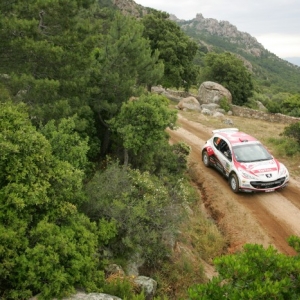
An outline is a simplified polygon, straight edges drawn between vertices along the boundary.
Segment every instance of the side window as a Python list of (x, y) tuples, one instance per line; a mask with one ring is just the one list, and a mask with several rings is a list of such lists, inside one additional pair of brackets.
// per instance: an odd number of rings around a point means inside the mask
[(219, 151), (220, 143), (222, 140), (221, 138), (217, 137), (215, 137), (213, 141), (214, 143), (214, 145)]
[(231, 161), (232, 159), (231, 152), (229, 146), (226, 141), (220, 138), (216, 137), (215, 139), (214, 137), (214, 144), (217, 149)]

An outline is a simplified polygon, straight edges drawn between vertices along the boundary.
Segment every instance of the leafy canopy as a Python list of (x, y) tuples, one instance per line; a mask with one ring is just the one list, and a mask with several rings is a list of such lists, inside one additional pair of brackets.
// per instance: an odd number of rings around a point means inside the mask
[(230, 91), (232, 95), (232, 100), (233, 104), (240, 105), (245, 104), (252, 95), (253, 89), (253, 85), (252, 78), (250, 73), (244, 65), (243, 62), (234, 55), (228, 52), (219, 54), (211, 52), (206, 55), (205, 62), (206, 62), (205, 75), (206, 80), (214, 81), (222, 85)]
[[(265, 250), (262, 245), (256, 245), (246, 244), (243, 251), (236, 254), (223, 256), (215, 259), (214, 262), (219, 275), (207, 283), (193, 286), (189, 290), (190, 299), (209, 300), (230, 299), (299, 299), (300, 293), (300, 285), (299, 281), (300, 267), (299, 255), (290, 257), (280, 253), (271, 246)], [(299, 237), (291, 237), (289, 241), (299, 253), (299, 245), (300, 241)]]
[(178, 192), (178, 199), (170, 193), (167, 187), (162, 180), (148, 172), (141, 172), (138, 170), (133, 170), (128, 167), (120, 166), (115, 162), (110, 162), (105, 170), (97, 172), (93, 178), (86, 186), (86, 192), (89, 198), (88, 202), (83, 204), (82, 209), (91, 219), (96, 221), (102, 219), (109, 221), (114, 220), (116, 224), (117, 231), (116, 238), (110, 242), (107, 246), (116, 256), (129, 257), (137, 253), (149, 264), (153, 265), (165, 256), (168, 252), (168, 248), (164, 241), (164, 237), (173, 232), (179, 219), (180, 205), (187, 193), (181, 186), (173, 187), (172, 192), (180, 190), (182, 195)]
[(83, 192), (83, 172), (75, 168), (66, 161), (62, 161), (53, 155), (49, 141), (31, 124), (24, 105), (17, 105), (8, 102), (0, 104), (0, 147), (1, 151), (0, 162), (0, 234), (1, 238), (0, 253), (0, 295), (6, 299), (28, 299), (34, 294), (40, 293), (44, 299), (60, 298), (74, 292), (74, 287), (79, 286), (95, 291), (100, 290), (104, 279), (102, 272), (98, 270), (99, 261), (96, 255), (101, 241), (107, 240), (107, 233), (105, 238), (101, 239), (96, 224), (89, 221), (87, 217), (77, 211), (77, 206), (83, 203), (85, 199)]
[(151, 48), (153, 52), (157, 50), (159, 51), (159, 57), (163, 62), (165, 67), (164, 76), (160, 82), (165, 88), (172, 87), (184, 87), (187, 92), (191, 84), (195, 83), (197, 70), (193, 62), (195, 56), (198, 48), (197, 44), (181, 31), (180, 27), (174, 22), (168, 19), (169, 15), (163, 12), (154, 12), (143, 17), (142, 22), (144, 25), (144, 36), (150, 40)]
[(122, 105), (120, 112), (117, 116), (110, 121), (111, 127), (116, 133), (117, 140), (121, 140), (124, 148), (127, 151), (131, 151), (134, 156), (142, 155), (143, 156), (147, 156), (156, 151), (156, 147), (160, 146), (162, 142), (167, 142), (167, 138), (165, 130), (168, 126), (172, 126), (176, 121), (176, 111), (173, 111), (168, 108), (169, 100), (163, 96), (155, 95), (144, 95), (135, 100), (130, 100)]

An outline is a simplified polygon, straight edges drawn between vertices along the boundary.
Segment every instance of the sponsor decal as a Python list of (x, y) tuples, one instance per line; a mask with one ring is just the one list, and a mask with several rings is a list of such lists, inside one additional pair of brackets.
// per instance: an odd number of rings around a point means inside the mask
[(254, 170), (253, 173), (265, 173), (275, 171), (278, 169), (274, 168), (264, 168), (262, 169)]

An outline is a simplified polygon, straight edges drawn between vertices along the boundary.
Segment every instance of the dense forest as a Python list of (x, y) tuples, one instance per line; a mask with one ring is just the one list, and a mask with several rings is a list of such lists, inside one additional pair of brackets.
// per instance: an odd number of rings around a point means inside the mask
[[(106, 280), (105, 267), (111, 263), (120, 262), (124, 264), (137, 253), (144, 262), (144, 268), (148, 270), (167, 269), (165, 263), (170, 260), (170, 241), (176, 238), (179, 224), (186, 215), (186, 206), (196, 201), (198, 196), (190, 183), (185, 171), (189, 148), (181, 143), (170, 146), (165, 128), (176, 125), (176, 111), (170, 109), (169, 101), (163, 96), (151, 94), (151, 87), (159, 84), (165, 87), (188, 90), (199, 84), (199, 78), (219, 81), (232, 90), (235, 103), (241, 105), (251, 105), (251, 97), (262, 93), (255, 89), (255, 80), (237, 57), (229, 53), (206, 53), (173, 22), (168, 19), (168, 14), (154, 11), (140, 19), (121, 14), (109, 1), (77, 0), (19, 1), (21, 0), (0, 2), (0, 151), (0, 299), (28, 299), (36, 294), (41, 299), (63, 298), (79, 289), (89, 292), (111, 292), (125, 299), (144, 299), (142, 295), (136, 295), (133, 285), (128, 288), (128, 281), (112, 283)], [(299, 115), (299, 93), (290, 89), (272, 105), (269, 97), (260, 96), (271, 109)], [(297, 296), (300, 292), (299, 284), (292, 278), (299, 276), (299, 262), (271, 255), (287, 271), (281, 274), (284, 287), (297, 286)], [(214, 286), (199, 285), (189, 290), (191, 299), (213, 299), (199, 297)], [(231, 71), (218, 78), (218, 66)], [(172, 270), (163, 277), (172, 282)], [(204, 277), (198, 276), (197, 284), (205, 284)], [(167, 298), (168, 292), (162, 292), (157, 297)], [(290, 241), (299, 250), (298, 239)]]

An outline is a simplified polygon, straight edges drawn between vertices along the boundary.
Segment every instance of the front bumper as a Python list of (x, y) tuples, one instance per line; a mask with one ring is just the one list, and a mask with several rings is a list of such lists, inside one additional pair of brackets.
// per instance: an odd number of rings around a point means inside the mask
[(261, 181), (243, 180), (241, 181), (240, 190), (243, 191), (252, 191), (267, 192), (271, 192), (284, 187), (288, 184), (289, 180), (289, 176), (285, 176), (272, 181)]

